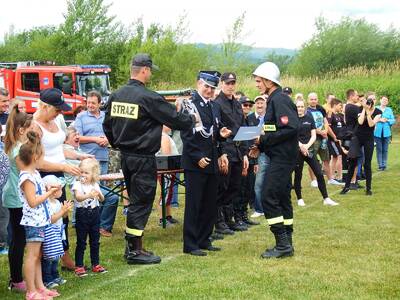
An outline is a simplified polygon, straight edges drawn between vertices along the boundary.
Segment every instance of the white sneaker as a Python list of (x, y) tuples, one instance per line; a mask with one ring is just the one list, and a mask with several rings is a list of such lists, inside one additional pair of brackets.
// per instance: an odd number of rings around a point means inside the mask
[(305, 206), (304, 200), (302, 199), (300, 199), (296, 202), (298, 202), (298, 206)]
[(343, 186), (346, 184), (344, 183), (338, 182), (338, 181), (334, 179), (330, 179), (329, 181), (328, 179), (328, 184), (335, 185)]
[(323, 204), (325, 205), (332, 206), (336, 206), (340, 204), (334, 201), (328, 197), (324, 199)]
[(257, 218), (261, 216), (264, 216), (264, 213), (254, 212), (251, 216), (251, 218)]
[(317, 188), (318, 188), (318, 184), (317, 180), (312, 180), (310, 184), (312, 186), (310, 187)]

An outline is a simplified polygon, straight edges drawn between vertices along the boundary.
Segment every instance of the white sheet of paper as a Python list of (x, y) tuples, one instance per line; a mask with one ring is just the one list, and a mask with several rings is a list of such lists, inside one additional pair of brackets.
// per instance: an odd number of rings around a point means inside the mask
[(239, 129), (233, 140), (236, 141), (245, 141), (252, 140), (259, 136), (260, 136), (262, 127), (258, 126), (243, 126), (239, 128)]

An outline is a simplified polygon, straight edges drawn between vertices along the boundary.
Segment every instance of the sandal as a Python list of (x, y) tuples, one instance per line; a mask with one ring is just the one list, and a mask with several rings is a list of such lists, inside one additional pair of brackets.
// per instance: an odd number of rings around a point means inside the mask
[(51, 300), (52, 298), (37, 292), (38, 291), (33, 291), (35, 292), (27, 292), (25, 298), (27, 300)]
[(60, 296), (60, 292), (59, 294), (57, 290), (52, 290), (45, 288), (41, 289), (38, 289), (39, 293), (44, 296), (47, 297), (56, 297)]

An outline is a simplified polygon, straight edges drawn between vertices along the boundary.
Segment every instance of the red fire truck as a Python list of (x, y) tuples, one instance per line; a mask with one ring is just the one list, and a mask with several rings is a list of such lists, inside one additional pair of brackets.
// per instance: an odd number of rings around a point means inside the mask
[(25, 101), (28, 113), (33, 113), (36, 109), (40, 91), (47, 88), (57, 88), (63, 91), (65, 100), (74, 109), (81, 105), (85, 105), (86, 95), (89, 90), (98, 90), (102, 95), (104, 103), (107, 102), (110, 91), (110, 85), (109, 74), (111, 71), (110, 67), (106, 65), (79, 65), (57, 66), (52, 62), (44, 62), (30, 61), (28, 62), (20, 62), (4, 63), (0, 62), (0, 87), (6, 88), (10, 94), (10, 99), (20, 99)]

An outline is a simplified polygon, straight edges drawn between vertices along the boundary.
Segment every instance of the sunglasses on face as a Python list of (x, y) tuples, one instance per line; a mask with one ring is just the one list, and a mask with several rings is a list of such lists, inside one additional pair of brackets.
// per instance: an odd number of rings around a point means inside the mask
[(249, 108), (253, 107), (253, 104), (248, 104), (246, 103), (241, 105), (244, 107), (251, 107)]

